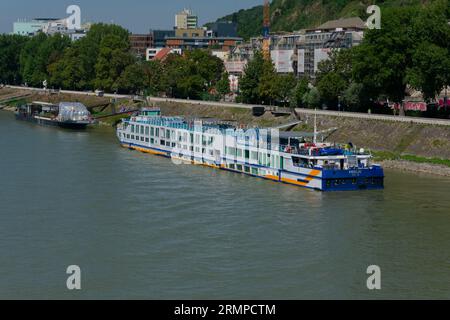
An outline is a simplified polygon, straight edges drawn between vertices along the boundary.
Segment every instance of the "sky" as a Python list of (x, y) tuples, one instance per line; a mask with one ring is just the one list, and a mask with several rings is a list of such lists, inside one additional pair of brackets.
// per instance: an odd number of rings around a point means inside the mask
[(0, 33), (12, 33), (13, 23), (19, 19), (30, 19), (38, 17), (60, 18), (67, 17), (66, 8), (72, 4), (80, 5), (82, 16), (82, 22), (103, 22), (119, 24), (134, 33), (142, 33), (147, 32), (151, 29), (172, 28), (174, 24), (174, 15), (185, 7), (194, 10), (199, 16), (200, 24), (213, 21), (218, 18), (241, 9), (245, 9), (262, 4), (264, 0), (140, 0), (22, 0), (0, 0)]

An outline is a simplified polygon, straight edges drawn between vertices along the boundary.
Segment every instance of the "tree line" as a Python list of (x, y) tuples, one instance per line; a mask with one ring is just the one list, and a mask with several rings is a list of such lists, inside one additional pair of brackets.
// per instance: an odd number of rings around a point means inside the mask
[(193, 99), (208, 98), (218, 99), (229, 91), (228, 77), (225, 72), (223, 63), (219, 58), (211, 56), (208, 52), (199, 50), (188, 52), (182, 56), (178, 55), (171, 55), (164, 61), (144, 61), (133, 54), (130, 50), (129, 32), (118, 25), (94, 24), (85, 37), (72, 43), (68, 37), (58, 34), (51, 36), (41, 33), (33, 37), (27, 37), (15, 35), (0, 35), (0, 83), (20, 85), (25, 84), (32, 87), (42, 87), (45, 79), (48, 88), (78, 90), (93, 90), (100, 89), (108, 92), (131, 93), (142, 93), (157, 95), (166, 95), (178, 98), (189, 98)]

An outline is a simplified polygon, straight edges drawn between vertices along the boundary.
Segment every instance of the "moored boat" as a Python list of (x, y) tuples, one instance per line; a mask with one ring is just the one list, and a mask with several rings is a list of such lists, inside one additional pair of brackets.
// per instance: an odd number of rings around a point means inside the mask
[(369, 189), (382, 189), (384, 185), (384, 173), (382, 167), (371, 163), (372, 155), (363, 149), (357, 149), (351, 144), (343, 145), (321, 142), (317, 142), (317, 134), (313, 135), (312, 141), (307, 141), (304, 133), (280, 132), (272, 128), (242, 128), (228, 122), (212, 120), (190, 120), (180, 117), (163, 117), (157, 108), (143, 109), (139, 115), (123, 120), (117, 129), (117, 135), (123, 147), (171, 158), (177, 162), (187, 162), (245, 174), (285, 183), (322, 191), (343, 191)]
[(58, 104), (54, 104), (42, 102), (32, 102), (18, 107), (16, 111), (16, 119), (28, 121), (47, 126), (56, 126), (71, 129), (84, 129), (89, 125), (93, 123), (93, 121), (90, 113), (84, 105), (78, 102), (62, 102)]

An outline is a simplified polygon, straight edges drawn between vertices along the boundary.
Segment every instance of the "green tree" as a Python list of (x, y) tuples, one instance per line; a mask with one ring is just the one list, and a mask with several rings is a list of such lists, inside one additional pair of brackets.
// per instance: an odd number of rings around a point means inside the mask
[(187, 59), (181, 56), (171, 54), (166, 59), (163, 64), (163, 68), (164, 76), (162, 79), (162, 86), (168, 96), (178, 98), (187, 98), (189, 95), (186, 84), (186, 78), (192, 75), (194, 71), (191, 65)]
[(225, 71), (222, 75), (221, 79), (217, 82), (216, 88), (219, 94), (223, 97), (226, 95), (230, 93), (230, 85), (229, 74), (226, 72)]
[(292, 74), (287, 74), (285, 75), (280, 75), (277, 77), (278, 89), (278, 100), (284, 105), (288, 105), (295, 99), (294, 96), (295, 95), (294, 91), (297, 85), (297, 81), (296, 77)]
[(145, 79), (145, 88), (148, 94), (152, 95), (156, 95), (161, 92), (165, 91), (164, 83), (165, 85), (166, 81), (164, 80), (165, 74), (165, 70), (164, 72), (163, 66), (160, 61), (154, 60), (156, 61), (149, 61), (143, 63), (143, 68)]
[(14, 35), (0, 35), (0, 83), (16, 84), (20, 84), (22, 80), (20, 72), (20, 54), (23, 48), (26, 44), (29, 39), (30, 38), (22, 36)]
[(352, 73), (353, 50), (342, 50), (338, 51), (336, 50), (331, 52), (329, 59), (324, 61), (319, 64), (319, 69), (317, 74), (316, 85), (321, 97), (326, 105), (332, 107), (336, 107), (340, 101), (340, 98), (346, 88), (350, 86)]
[(207, 84), (209, 88), (213, 87), (221, 78), (224, 71), (224, 66), (223, 61), (216, 57), (211, 55), (209, 51), (196, 49), (198, 50), (187, 51), (184, 58), (188, 61), (191, 69), (193, 73), (197, 74), (204, 79)]
[(408, 82), (415, 88), (422, 91), (426, 100), (434, 99), (448, 83), (450, 68), (450, 53), (448, 49), (426, 42), (422, 42), (416, 49), (413, 55), (413, 64), (408, 70)]
[(117, 80), (113, 86), (118, 92), (129, 93), (137, 94), (144, 90), (147, 86), (146, 81), (146, 76), (145, 72), (144, 63), (141, 62), (137, 63), (128, 65)]
[(21, 52), (20, 59), (22, 77), (25, 82), (32, 86), (41, 87), (44, 80), (50, 80), (51, 76), (48, 67), (57, 62), (63, 56), (64, 50), (71, 45), (71, 41), (67, 36), (63, 36), (59, 34), (56, 34), (52, 36), (48, 36), (40, 32), (38, 35), (32, 38), (26, 43)]
[(260, 51), (256, 51), (253, 58), (249, 61), (244, 70), (244, 74), (240, 80), (240, 88), (242, 101), (245, 103), (251, 103), (256, 104), (261, 103), (261, 99), (260, 94), (259, 85), (264, 74), (265, 66), (267, 63), (264, 59), (263, 55)]
[(302, 107), (304, 106), (303, 99), (304, 95), (309, 91), (309, 82), (307, 78), (303, 77), (298, 81), (293, 93), (293, 96), (291, 100), (291, 106), (294, 107)]
[(384, 93), (391, 101), (400, 102), (404, 99), (407, 82), (407, 72), (412, 63), (412, 49), (414, 44), (414, 40), (411, 36), (411, 26), (415, 18), (418, 14), (418, 9), (414, 8), (405, 7), (403, 8), (387, 9), (382, 11), (383, 21), (382, 29), (367, 31), (362, 44), (354, 48), (353, 71), (354, 80), (362, 84), (369, 95), (375, 98)]
[(110, 91), (119, 89), (116, 82), (125, 70), (136, 61), (132, 54), (129, 52), (130, 46), (129, 41), (124, 39), (117, 35), (111, 34), (103, 38), (100, 44), (99, 54), (95, 65), (96, 77), (94, 83), (96, 87), (105, 90)]
[(312, 109), (321, 107), (320, 106), (320, 103), (321, 99), (319, 91), (317, 88), (313, 87), (303, 96), (303, 104)]
[(322, 99), (324, 103), (328, 106), (337, 106), (339, 101), (339, 97), (342, 96), (343, 92), (347, 87), (347, 83), (338, 73), (334, 72), (330, 72), (323, 76), (317, 84), (317, 88)]
[[(101, 78), (112, 71), (108, 70), (107, 61), (108, 55), (115, 49), (121, 51), (121, 55), (115, 55), (114, 64), (121, 56), (125, 56), (124, 52), (128, 50), (129, 46), (129, 35), (128, 31), (119, 26), (99, 23), (93, 25), (85, 37), (73, 43), (72, 46), (66, 49), (62, 58), (53, 64), (50, 69), (52, 85), (61, 87), (67, 89), (75, 89), (79, 90), (90, 89), (97, 89), (95, 81), (105, 82), (111, 87), (126, 67), (128, 63), (119, 70), (119, 75), (115, 72), (111, 72), (115, 79), (109, 79)], [(99, 68), (100, 77), (97, 76), (96, 66), (99, 61), (101, 48), (103, 54)], [(111, 35), (113, 36), (120, 48), (111, 47)], [(110, 40), (103, 42), (104, 39), (109, 37)], [(129, 60), (128, 55), (124, 59)], [(104, 46), (102, 49), (102, 41)]]
[(348, 110), (351, 111), (363, 111), (363, 101), (362, 97), (363, 87), (361, 84), (355, 83), (351, 83), (348, 88), (343, 91), (342, 98), (342, 102), (346, 105)]
[(178, 98), (183, 98), (198, 99), (202, 97), (202, 93), (208, 92), (213, 89), (221, 78), (224, 70), (224, 66), (222, 61), (216, 57), (211, 56), (208, 51), (202, 50), (187, 51), (183, 56), (173, 54), (169, 55), (162, 65), (164, 76), (160, 79), (162, 87), (167, 95)]
[(449, 78), (450, 68), (450, 26), (448, 23), (448, 13), (450, 5), (450, 0), (438, 0), (427, 7), (422, 9), (419, 14), (414, 20), (412, 27), (412, 36), (414, 40), (414, 47), (412, 51), (412, 63), (407, 72), (407, 77), (408, 83), (418, 90), (421, 90), (427, 100), (434, 99), (441, 91), (445, 86), (450, 84)]
[(258, 103), (268, 105), (272, 105), (279, 99), (280, 93), (279, 76), (274, 72), (272, 64), (270, 67), (266, 63), (265, 69), (259, 83), (258, 87), (259, 101)]

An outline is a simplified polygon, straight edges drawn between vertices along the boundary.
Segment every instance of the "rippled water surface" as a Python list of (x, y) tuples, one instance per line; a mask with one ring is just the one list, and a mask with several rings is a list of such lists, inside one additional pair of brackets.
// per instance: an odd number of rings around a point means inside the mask
[[(171, 160), (122, 149), (117, 143), (111, 129), (90, 129), (85, 132), (73, 132), (15, 121), (10, 113), (0, 112), (0, 298), (120, 298), (185, 299), (233, 298), (242, 299), (356, 298), (450, 298), (450, 179), (387, 171), (386, 190), (343, 193), (321, 193), (259, 179), (197, 166), (172, 164)], [(66, 267), (78, 264), (82, 270), (82, 291), (75, 292), (66, 290)], [(366, 268), (370, 265), (380, 265), (382, 272), (382, 290), (375, 292), (366, 288)]]

